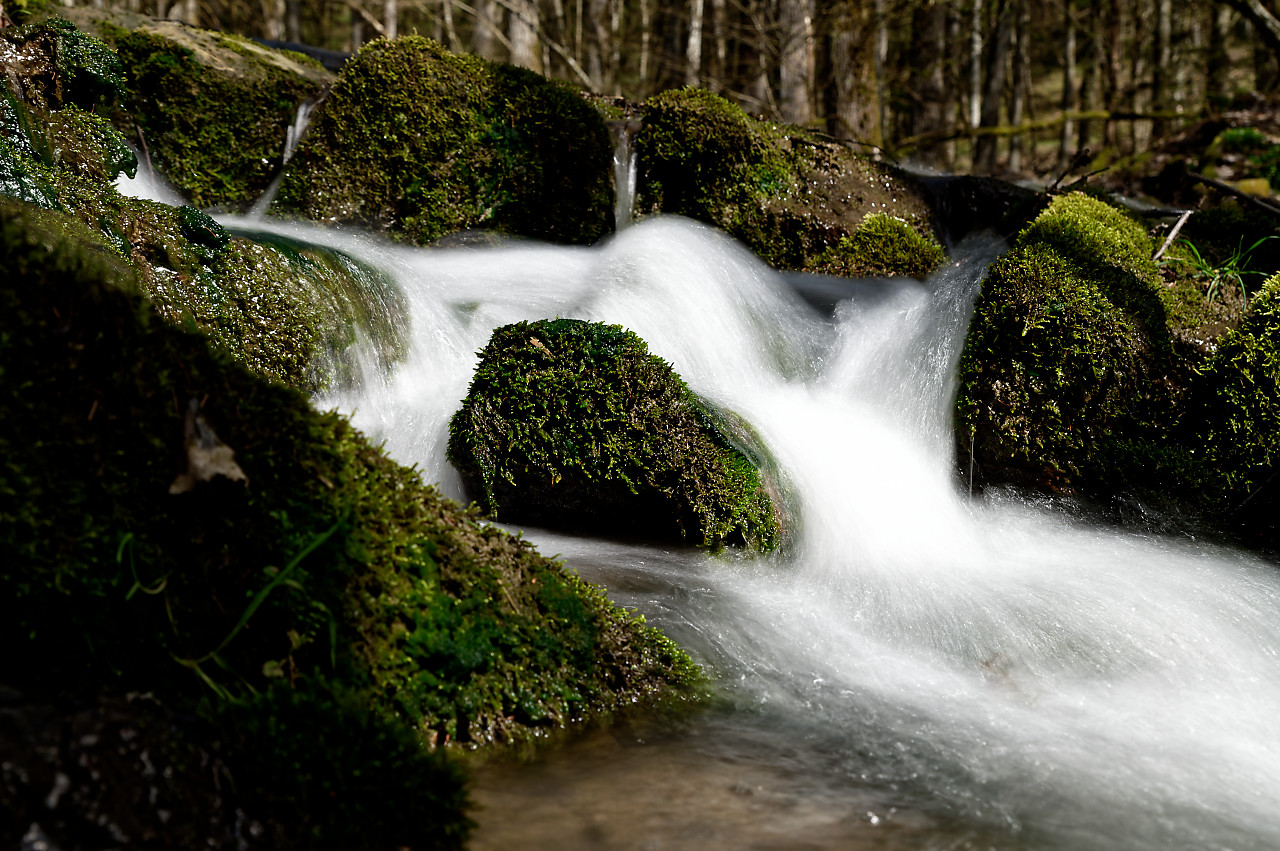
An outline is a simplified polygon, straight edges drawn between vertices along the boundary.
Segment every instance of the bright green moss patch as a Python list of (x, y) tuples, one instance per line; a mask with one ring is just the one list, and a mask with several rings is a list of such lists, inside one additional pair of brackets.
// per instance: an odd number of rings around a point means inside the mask
[(450, 426), (449, 458), (486, 511), (504, 521), (680, 540), (712, 548), (735, 543), (766, 552), (779, 544), (778, 511), (752, 462), (728, 443), (703, 406), (668, 364), (650, 353), (643, 340), (620, 327), (559, 318), (498, 328), (484, 350), (467, 397)]
[(848, 277), (882, 276), (887, 277), (900, 276), (923, 279), (937, 269), (945, 259), (945, 251), (932, 237), (923, 235), (906, 223), (887, 214), (869, 214), (851, 236), (842, 238), (813, 261), (811, 271)]
[(359, 223), (421, 245), (457, 231), (475, 228), (566, 243), (592, 243), (612, 229), (611, 145), (607, 129), (597, 113), (576, 94), (531, 72), (449, 52), (430, 39), (414, 36), (368, 44), (351, 62), (319, 111), (297, 155), (290, 161), (277, 206), (317, 220)]
[(977, 459), (990, 479), (1066, 491), (1112, 485), (1158, 462), (1139, 449), (1155, 446), (1173, 419), (1167, 388), (1158, 380), (1165, 372), (1170, 351), (1164, 311), (1146, 232), (1117, 210), (1090, 196), (1074, 194), (1057, 198), (1016, 240), (1015, 247), (992, 264), (977, 303), (961, 362), (957, 433), (965, 449), (972, 438)]
[[(640, 176), (636, 210), (642, 213), (669, 213), (692, 217), (724, 229), (769, 263), (777, 268), (818, 270), (816, 266), (837, 261), (839, 240), (851, 237), (869, 213), (887, 212), (924, 232), (929, 232), (929, 212), (917, 188), (901, 172), (855, 155), (846, 148), (793, 127), (782, 127), (754, 120), (726, 100), (703, 89), (687, 88), (660, 93), (644, 103), (641, 129), (634, 142)], [(874, 267), (864, 274), (889, 275), (893, 269)]]

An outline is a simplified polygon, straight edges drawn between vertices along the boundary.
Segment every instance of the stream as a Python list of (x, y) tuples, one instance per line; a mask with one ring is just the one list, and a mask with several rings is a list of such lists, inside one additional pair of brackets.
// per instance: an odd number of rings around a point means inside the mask
[(686, 220), (651, 217), (591, 249), (512, 242), (501, 247), (419, 250), (375, 244), (353, 234), (267, 220), (251, 226), (330, 245), (386, 271), (403, 291), (410, 343), (406, 359), (387, 372), (357, 345), (344, 372), (357, 378), (315, 401), (348, 413), (356, 425), (455, 499), (464, 494), (445, 458), (448, 422), (466, 392), (479, 350), (499, 324), (559, 316), (618, 323), (636, 332), (701, 395), (744, 416), (759, 432), (783, 471), (792, 514), (788, 545), (769, 558), (570, 537), (531, 529), (525, 535), (675, 638), (706, 668), (720, 697), (712, 707), (678, 720), (633, 718), (547, 748), (533, 762), (492, 761), (476, 770), (476, 848), (1023, 848), (1246, 849), (1280, 847), (1280, 573), (1261, 559), (1196, 541), (1097, 526), (1043, 502), (993, 490), (972, 499), (954, 464), (950, 427), (956, 362), (984, 266), (1003, 248), (995, 239), (970, 239), (930, 281), (850, 288), (829, 312), (814, 308), (785, 280), (724, 235)]

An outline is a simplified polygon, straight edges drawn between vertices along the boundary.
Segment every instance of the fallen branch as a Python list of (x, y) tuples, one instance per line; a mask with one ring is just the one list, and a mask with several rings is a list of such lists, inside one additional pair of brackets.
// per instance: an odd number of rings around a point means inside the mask
[(1273, 216), (1280, 218), (1280, 206), (1271, 201), (1250, 195), (1224, 182), (1195, 173), (1190, 173), (1189, 177), (1194, 180), (1200, 182), (1238, 199), (1246, 201), (1263, 211)]

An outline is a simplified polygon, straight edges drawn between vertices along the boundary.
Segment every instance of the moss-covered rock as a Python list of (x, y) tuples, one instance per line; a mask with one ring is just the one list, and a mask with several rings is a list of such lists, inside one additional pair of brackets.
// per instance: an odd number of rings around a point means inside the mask
[(164, 174), (196, 207), (218, 207), (231, 211), (244, 211), (261, 195), (280, 168), (288, 131), (302, 102), (316, 99), (335, 80), (332, 74), (300, 54), (274, 50), (244, 38), (134, 14), (79, 7), (65, 12), (81, 29), (104, 40), (114, 50), (127, 81), (129, 94), (115, 122), (135, 144), (147, 150), (152, 166)]
[[(1218, 343), (1216, 350), (1199, 371), (1188, 419), (1196, 430), (1194, 444), (1202, 455), (1215, 490), (1235, 508), (1261, 488), (1274, 487), (1272, 480), (1280, 463), (1280, 274), (1270, 277), (1252, 301), (1249, 314), (1240, 327), (1225, 335)], [(1272, 494), (1267, 502), (1277, 501)]]
[(945, 253), (939, 244), (901, 220), (887, 214), (869, 214), (851, 235), (843, 238), (817, 256), (810, 265), (811, 271), (847, 277), (881, 276), (886, 277), (904, 276), (922, 280), (938, 268), (945, 258)]
[(287, 170), (276, 207), (318, 220), (357, 223), (421, 245), (456, 231), (475, 228), (566, 243), (590, 243), (612, 228), (611, 145), (607, 129), (597, 113), (571, 90), (525, 70), (451, 53), (429, 39), (413, 36), (368, 44), (350, 62), (313, 121), (312, 128)]
[(496, 330), (483, 352), (467, 397), (450, 424), (449, 458), (486, 511), (504, 521), (607, 533), (637, 534), (715, 547), (736, 543), (764, 551), (776, 547), (781, 533), (778, 510), (755, 465), (732, 447), (705, 407), (666, 362), (651, 354), (642, 339), (618, 326), (559, 319), (510, 325)]
[[(392, 318), (397, 314), (398, 295), (385, 279), (341, 253), (262, 235), (258, 241), (235, 239), (207, 215), (192, 207), (178, 207), (121, 196), (111, 184), (119, 173), (132, 173), (137, 164), (122, 135), (101, 116), (75, 105), (76, 81), (88, 79), (104, 92), (116, 89), (51, 53), (63, 48), (48, 32), (80, 42), (98, 44), (98, 52), (113, 53), (61, 20), (26, 26), (12, 38), (24, 37), (21, 54), (0, 55), (10, 92), (0, 95), (0, 193), (44, 208), (70, 211), (95, 233), (94, 241), (132, 266), (158, 311), (172, 323), (204, 331), (245, 365), (268, 377), (311, 391), (335, 377), (336, 353), (353, 344), (357, 327), (376, 343), (385, 361), (399, 356), (400, 329)], [(99, 54), (82, 47), (80, 53), (95, 57)]]
[[(3, 201), (0, 205), (0, 517), (0, 640), (7, 648), (0, 683), (68, 694), (148, 692), (179, 712), (196, 712), (240, 736), (238, 763), (259, 765), (246, 773), (257, 812), (303, 812), (323, 835), (349, 837), (353, 846), (299, 834), (280, 847), (378, 847), (391, 836), (376, 825), (434, 825), (455, 839), (464, 832), (456, 809), (433, 810), (429, 801), (377, 790), (430, 770), (417, 764), (415, 731), (429, 743), (512, 741), (617, 706), (693, 694), (700, 677), (689, 659), (665, 638), (527, 545), (444, 499), (413, 472), (390, 461), (336, 414), (315, 413), (298, 392), (256, 377), (204, 343), (160, 321), (138, 293), (135, 270), (97, 241), (97, 232), (68, 215)], [(427, 810), (389, 811), (412, 800)], [(202, 464), (211, 452), (223, 459), (212, 468)], [(307, 744), (326, 743), (321, 760)], [(445, 802), (458, 800), (427, 784)], [(340, 769), (327, 754), (344, 753)]]
[(1151, 243), (1144, 229), (1123, 212), (1087, 195), (1077, 193), (1057, 198), (1018, 238), (1013, 249), (992, 264), (977, 303), (960, 365), (957, 433), (967, 452), (969, 441), (987, 479), (1063, 491), (1117, 488), (1145, 467), (1177, 465), (1174, 461), (1154, 459), (1163, 433), (1173, 424), (1172, 400), (1162, 379), (1168, 368), (1171, 346), (1157, 269), (1150, 259)]
[[(813, 269), (824, 252), (838, 252), (838, 242), (852, 235), (869, 213), (889, 213), (931, 238), (929, 211), (916, 184), (904, 174), (795, 127), (783, 127), (754, 120), (736, 106), (707, 90), (688, 88), (658, 94), (644, 103), (643, 125), (633, 144), (639, 166), (637, 212), (681, 214), (721, 227), (774, 267), (793, 270)], [(888, 269), (870, 268), (867, 274), (890, 274)]]

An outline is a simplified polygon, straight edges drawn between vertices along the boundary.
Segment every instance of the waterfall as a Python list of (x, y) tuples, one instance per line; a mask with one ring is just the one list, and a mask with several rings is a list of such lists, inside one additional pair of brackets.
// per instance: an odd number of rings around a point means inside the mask
[(167, 204), (171, 206), (184, 206), (187, 202), (170, 182), (154, 170), (148, 157), (130, 144), (139, 164), (135, 178), (130, 178), (123, 173), (117, 176), (114, 187), (124, 196)]
[(311, 115), (320, 99), (308, 99), (299, 104), (293, 121), (286, 129), (285, 143), (282, 151), (281, 168), (261, 196), (256, 200), (248, 214), (251, 220), (262, 220), (265, 216), (278, 192), (284, 176), (284, 168), (290, 160), (308, 127)]
[(637, 175), (637, 166), (631, 147), (632, 140), (639, 128), (637, 122), (633, 120), (613, 122), (615, 142), (613, 158), (613, 171), (615, 191), (615, 228), (620, 231), (632, 223), (634, 214), (633, 207)]
[[(964, 847), (962, 842), (1036, 848), (1252, 848), (1280, 846), (1280, 580), (1272, 563), (1194, 541), (1091, 526), (1045, 504), (996, 490), (972, 501), (955, 469), (950, 431), (956, 364), (977, 286), (998, 244), (968, 240), (927, 284), (840, 302), (829, 318), (811, 308), (778, 276), (725, 236), (684, 220), (648, 219), (594, 249), (517, 243), (495, 249), (412, 250), (327, 234), (339, 247), (395, 275), (408, 303), (411, 345), (403, 363), (315, 401), (349, 412), (359, 427), (456, 498), (463, 492), (444, 459), (448, 420), (464, 396), (480, 349), (496, 325), (559, 315), (622, 324), (639, 334), (702, 395), (745, 416), (772, 449), (798, 501), (798, 518), (784, 551), (764, 559), (596, 541), (528, 530), (526, 536), (649, 617), (698, 656), (731, 707), (695, 721), (668, 750), (616, 749), (575, 787), (529, 799), (529, 806), (558, 808), (545, 819), (555, 836), (571, 836), (598, 800), (609, 800), (609, 818), (664, 836), (650, 814), (696, 809), (695, 825), (715, 817), (717, 790), (748, 781), (768, 792), (723, 810), (769, 825), (797, 844), (836, 825), (879, 825), (891, 811), (910, 833), (903, 847)], [(660, 753), (696, 781), (657, 798), (634, 795), (646, 753)], [(523, 805), (512, 809), (528, 831), (539, 817)], [(721, 846), (736, 844), (726, 825)]]

